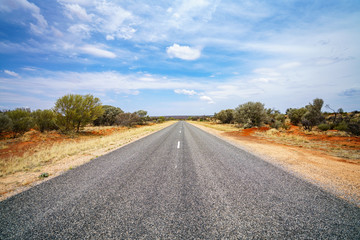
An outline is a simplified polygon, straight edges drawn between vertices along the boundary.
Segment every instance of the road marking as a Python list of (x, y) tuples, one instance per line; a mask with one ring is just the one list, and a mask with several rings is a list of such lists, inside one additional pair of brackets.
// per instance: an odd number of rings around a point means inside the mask
[(181, 133), (181, 130), (178, 132)]
[(180, 141), (178, 141), (177, 149), (178, 148), (179, 150), (180, 146)]

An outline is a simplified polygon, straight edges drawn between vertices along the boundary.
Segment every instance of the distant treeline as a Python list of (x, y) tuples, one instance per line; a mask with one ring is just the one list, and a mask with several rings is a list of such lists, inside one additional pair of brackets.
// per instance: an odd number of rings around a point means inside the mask
[(356, 111), (349, 113), (344, 112), (342, 108), (335, 110), (328, 105), (324, 106), (331, 112), (322, 112), (324, 102), (322, 99), (316, 98), (313, 102), (301, 108), (290, 108), (286, 110), (286, 114), (283, 114), (279, 111), (275, 109), (265, 108), (263, 103), (257, 102), (249, 102), (240, 105), (234, 109), (226, 109), (214, 114), (213, 120), (216, 120), (222, 123), (236, 124), (244, 128), (259, 127), (265, 124), (273, 128), (279, 129), (280, 128), (288, 129), (291, 124), (302, 127), (306, 130), (311, 130), (315, 127), (322, 131), (333, 130), (345, 131), (355, 135), (360, 135), (360, 115), (358, 111)]
[(159, 123), (168, 120), (164, 117), (149, 117), (146, 110), (140, 110), (133, 113), (125, 112), (120, 108), (108, 105), (102, 105), (100, 99), (88, 94), (89, 95), (68, 94), (58, 99), (52, 109), (31, 111), (29, 108), (18, 108), (14, 110), (6, 110), (0, 112), (0, 132), (11, 131), (15, 135), (24, 133), (34, 128), (42, 132), (45, 131), (58, 130), (65, 133), (72, 132), (78, 132), (84, 127), (88, 125), (101, 126), (124, 126), (131, 127), (135, 125), (142, 125), (151, 122), (155, 122)]

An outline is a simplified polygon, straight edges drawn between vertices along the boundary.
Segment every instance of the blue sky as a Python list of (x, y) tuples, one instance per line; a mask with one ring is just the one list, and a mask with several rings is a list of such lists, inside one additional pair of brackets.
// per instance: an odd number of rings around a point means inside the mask
[(53, 107), (56, 99), (68, 93), (91, 94), (101, 99), (102, 103), (119, 107), (126, 111), (132, 112), (141, 109), (147, 110), (150, 115), (183, 115), (212, 114), (223, 109), (232, 108), (249, 101), (260, 101), (268, 108), (280, 109), (283, 113), (289, 107), (303, 107), (315, 98), (321, 98), (334, 109), (342, 108), (346, 111), (360, 110), (360, 1), (356, 0), (247, 1), (195, 0), (180, 1), (94, 0), (0, 0), (0, 109), (12, 109), (18, 107), (29, 107), (33, 109), (48, 109)]

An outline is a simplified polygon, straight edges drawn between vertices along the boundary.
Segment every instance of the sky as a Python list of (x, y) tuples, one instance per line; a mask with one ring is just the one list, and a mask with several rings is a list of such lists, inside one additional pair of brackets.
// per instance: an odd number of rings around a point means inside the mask
[(264, 103), (266, 108), (274, 108), (284, 112), (289, 108), (303, 107), (316, 98), (321, 98), (334, 109), (342, 108), (346, 111), (360, 110), (360, 0), (273, 0), (182, 0), (45, 0), (0, 0), (0, 109), (13, 109), (19, 107), (28, 107), (32, 109), (49, 109), (53, 107), (57, 99), (67, 94), (90, 94), (101, 99), (103, 104), (119, 107), (128, 113), (143, 109), (151, 116), (170, 115), (194, 115), (213, 114), (223, 109), (234, 108), (249, 101)]

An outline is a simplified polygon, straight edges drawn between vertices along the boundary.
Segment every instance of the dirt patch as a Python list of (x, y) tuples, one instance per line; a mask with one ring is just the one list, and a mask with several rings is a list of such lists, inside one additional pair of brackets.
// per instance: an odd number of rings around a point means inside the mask
[[(258, 132), (266, 133), (269, 129), (258, 129), (254, 128), (241, 131), (231, 131), (225, 132), (194, 123), (198, 127), (231, 143), (262, 158), (263, 159), (288, 171), (346, 200), (360, 207), (360, 164), (359, 159), (350, 159), (337, 157), (326, 154), (321, 147), (316, 148), (305, 148), (300, 145), (296, 146), (282, 142), (277, 142), (275, 137), (270, 138), (262, 137), (264, 135), (257, 135)], [(292, 127), (289, 134), (293, 134), (301, 136), (308, 140), (328, 144), (332, 144), (337, 147), (344, 149), (356, 149), (360, 146), (358, 137), (349, 137), (329, 136), (322, 134), (309, 134), (301, 132), (297, 127)], [(272, 135), (281, 134), (275, 131)]]

